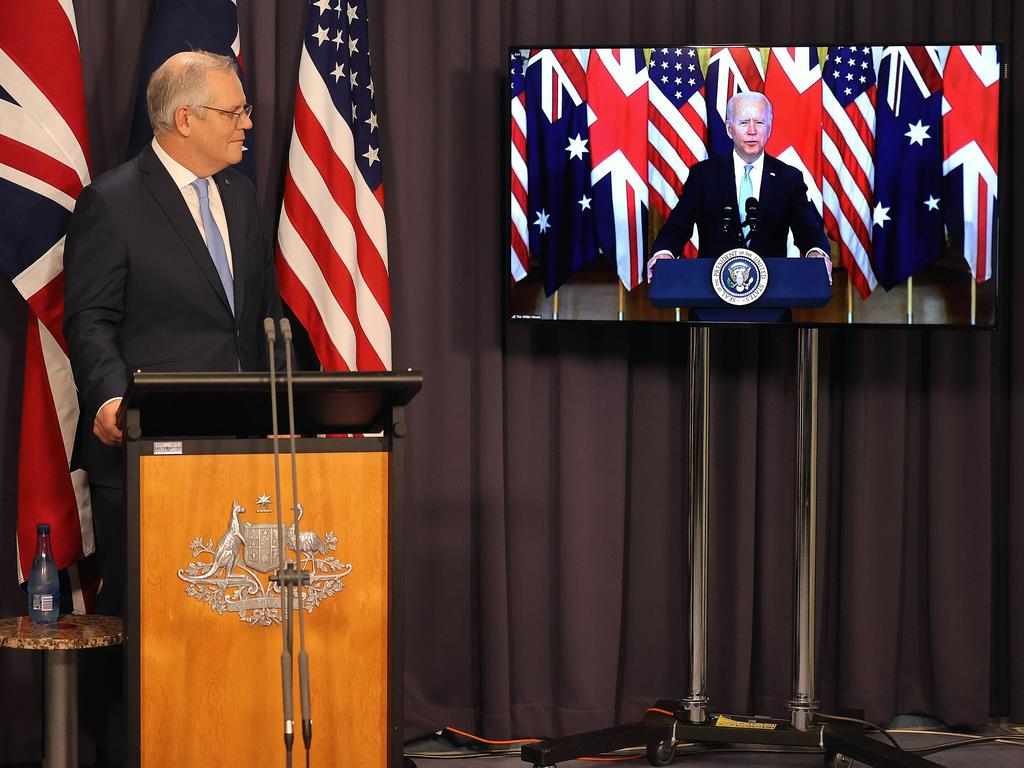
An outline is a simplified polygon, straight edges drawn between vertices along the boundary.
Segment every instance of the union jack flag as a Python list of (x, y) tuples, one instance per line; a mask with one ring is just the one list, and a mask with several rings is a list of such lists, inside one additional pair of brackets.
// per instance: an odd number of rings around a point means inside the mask
[[(772, 103), (774, 114), (779, 116), (775, 121), (765, 151), (799, 170), (803, 175), (809, 198), (818, 211), (822, 213), (822, 164), (821, 141), (822, 104), (821, 72), (816, 49), (812, 47), (771, 48), (765, 80), (765, 93)], [(800, 257), (790, 232), (788, 249), (790, 257)]]
[(74, 608), (80, 612), (90, 609), (96, 585), (84, 566), (80, 575), (75, 565), (95, 551), (88, 483), (85, 472), (69, 465), (80, 411), (63, 333), (63, 252), (65, 231), (77, 197), (90, 179), (87, 123), (76, 22), (71, 0), (1, 0), (0, 5), (0, 205), (5, 213), (0, 220), (0, 264), (29, 307), (19, 460), (17, 536), (19, 579), (26, 579), (34, 553), (37, 523), (50, 522), (54, 557), (59, 568), (69, 568)]
[(277, 275), (282, 296), (306, 329), (325, 370), (391, 370), (390, 297), (379, 128), (370, 65), (365, 0), (332, 4), (326, 0), (307, 3), (307, 24), (300, 58), (294, 120), (277, 242)]
[(878, 283), (871, 265), (871, 233), (874, 202), (874, 177), (875, 125), (877, 90), (872, 47), (830, 47), (824, 73), (822, 132), (824, 220), (828, 236), (838, 244), (841, 260), (862, 299), (867, 298)]
[(510, 57), (511, 108), (510, 131), (511, 185), (511, 273), (514, 280), (519, 281), (526, 276), (529, 266), (529, 235), (527, 214), (528, 200), (527, 132), (526, 93), (524, 72), (526, 61), (518, 51), (511, 51)]
[(727, 102), (732, 96), (743, 91), (763, 91), (765, 74), (759, 47), (730, 47), (726, 48), (712, 48), (708, 66), (705, 89), (708, 109), (709, 148), (711, 156), (731, 152), (733, 148), (732, 140), (728, 136), (725, 126)]
[(588, 105), (594, 116), (590, 126), (592, 144), (591, 163), (598, 242), (603, 252), (615, 260), (619, 279), (628, 291), (643, 281), (646, 249), (648, 198), (646, 129), (648, 118), (648, 69), (642, 48), (621, 48), (617, 49), (593, 49), (586, 70)]
[[(649, 63), (648, 151), (648, 184), (650, 192), (650, 206), (665, 220), (675, 206), (692, 166), (707, 157), (707, 110), (703, 92), (704, 82), (696, 47), (654, 49)], [(696, 230), (682, 253), (687, 258), (697, 258), (699, 245)]]
[(960, 247), (975, 279), (979, 283), (991, 278), (993, 249), (995, 245), (998, 204), (998, 130), (1000, 66), (997, 47), (993, 45), (952, 46), (944, 71), (944, 104), (943, 127), (946, 225), (955, 244)]

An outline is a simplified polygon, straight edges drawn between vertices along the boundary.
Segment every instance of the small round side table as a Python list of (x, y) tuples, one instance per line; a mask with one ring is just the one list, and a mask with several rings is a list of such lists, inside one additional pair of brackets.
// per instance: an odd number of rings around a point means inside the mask
[(116, 617), (89, 615), (61, 615), (56, 623), (51, 625), (36, 625), (26, 616), (0, 620), (0, 647), (44, 651), (45, 703), (45, 753), (44, 768), (78, 768), (77, 650), (122, 644), (124, 637), (122, 620)]

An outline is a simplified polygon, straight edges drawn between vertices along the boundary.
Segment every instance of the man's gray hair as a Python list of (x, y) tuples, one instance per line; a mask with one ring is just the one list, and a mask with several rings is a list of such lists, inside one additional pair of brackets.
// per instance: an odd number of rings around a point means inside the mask
[(734, 116), (734, 102), (743, 99), (762, 102), (766, 106), (765, 115), (766, 124), (771, 127), (773, 119), (773, 110), (770, 100), (762, 93), (754, 91), (744, 91), (733, 95), (727, 102), (726, 111), (726, 123), (732, 123)]
[(202, 107), (211, 97), (205, 75), (211, 71), (223, 71), (237, 74), (237, 66), (234, 58), (196, 49), (172, 63), (166, 61), (155, 70), (148, 83), (146, 97), (148, 115), (154, 135), (173, 130), (175, 109), (186, 105), (195, 108), (201, 117), (206, 113)]

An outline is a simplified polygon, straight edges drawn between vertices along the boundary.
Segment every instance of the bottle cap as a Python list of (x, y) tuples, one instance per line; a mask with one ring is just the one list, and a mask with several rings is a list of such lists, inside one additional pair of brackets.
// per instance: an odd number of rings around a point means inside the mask
[(41, 523), (37, 525), (37, 534), (41, 534), (43, 533), (50, 534), (50, 523)]

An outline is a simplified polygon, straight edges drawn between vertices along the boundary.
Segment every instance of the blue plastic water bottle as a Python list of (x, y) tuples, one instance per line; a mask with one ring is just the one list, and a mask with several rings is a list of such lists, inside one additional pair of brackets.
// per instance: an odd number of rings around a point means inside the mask
[(60, 600), (58, 573), (52, 554), (50, 543), (50, 524), (37, 524), (37, 544), (28, 584), (28, 612), (33, 624), (53, 624), (58, 620)]

